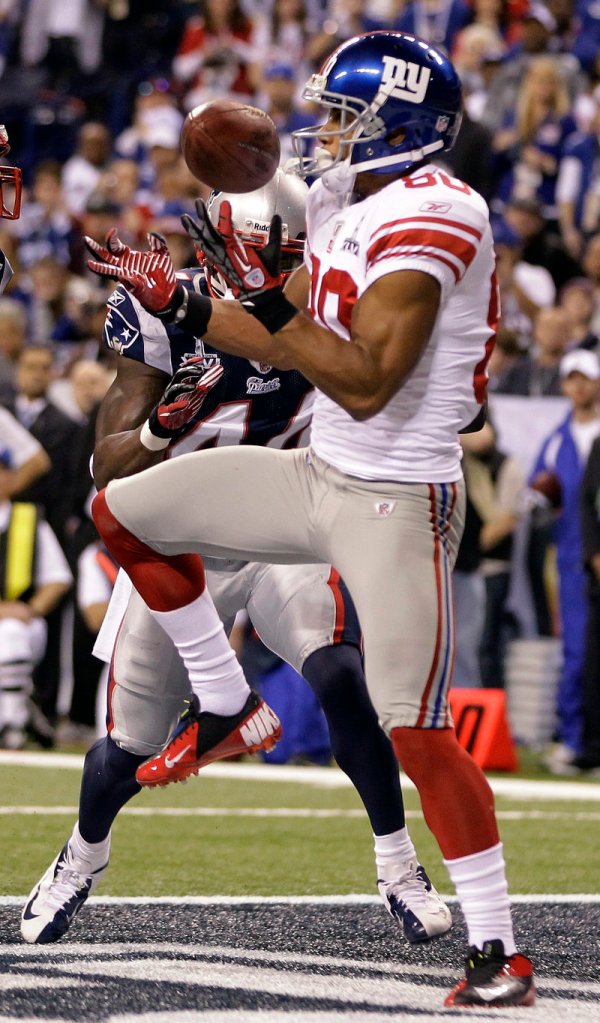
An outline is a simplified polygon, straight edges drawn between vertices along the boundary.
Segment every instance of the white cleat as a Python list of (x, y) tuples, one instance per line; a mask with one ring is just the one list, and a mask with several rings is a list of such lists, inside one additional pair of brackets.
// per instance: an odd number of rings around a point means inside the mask
[(108, 856), (105, 864), (99, 869), (91, 870), (91, 863), (74, 857), (68, 841), (57, 857), (31, 892), (23, 911), (21, 919), (21, 934), (26, 943), (50, 943), (59, 940), (68, 930), (74, 918), (98, 883), (108, 865)]
[(378, 880), (378, 888), (385, 907), (401, 928), (406, 939), (411, 943), (423, 942), (442, 935), (449, 931), (452, 925), (452, 917), (449, 909), (439, 895), (422, 866), (414, 860), (402, 875), (390, 881)]

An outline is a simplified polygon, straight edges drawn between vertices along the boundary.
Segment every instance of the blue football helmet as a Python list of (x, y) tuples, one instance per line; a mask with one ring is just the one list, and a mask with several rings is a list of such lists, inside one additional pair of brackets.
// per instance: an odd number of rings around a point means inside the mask
[[(312, 75), (303, 92), (303, 99), (329, 108), (330, 122), (337, 111), (335, 122), (301, 129), (292, 133), (294, 146), (299, 159), (294, 169), (301, 177), (318, 176), (335, 166), (345, 163), (355, 172), (366, 171), (387, 174), (403, 171), (432, 154), (451, 149), (462, 119), (462, 92), (459, 78), (446, 54), (425, 41), (408, 34), (391, 31), (376, 31), (352, 38), (338, 47), (325, 62), (319, 73)], [(326, 137), (340, 137), (339, 152), (334, 160), (325, 150), (316, 148), (311, 158), (306, 155), (312, 141)]]

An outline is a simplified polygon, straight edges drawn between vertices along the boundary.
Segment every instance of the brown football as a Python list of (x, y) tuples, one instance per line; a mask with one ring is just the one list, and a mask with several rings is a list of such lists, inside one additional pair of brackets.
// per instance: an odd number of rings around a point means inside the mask
[(184, 121), (181, 134), (181, 149), (188, 168), (197, 179), (214, 189), (234, 193), (246, 193), (262, 187), (270, 181), (278, 167), (280, 155), (280, 143), (275, 124), (270, 116), (258, 108), (232, 100), (218, 99), (203, 104), (190, 111)]
[(562, 486), (559, 478), (554, 472), (545, 470), (538, 473), (531, 482), (531, 488), (541, 494), (546, 498), (553, 509), (557, 510), (562, 507)]

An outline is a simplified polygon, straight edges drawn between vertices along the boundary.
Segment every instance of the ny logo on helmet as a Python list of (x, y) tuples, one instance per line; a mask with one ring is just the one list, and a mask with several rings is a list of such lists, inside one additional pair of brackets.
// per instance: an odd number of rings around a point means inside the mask
[(390, 56), (383, 56), (384, 70), (383, 69), (381, 88), (386, 95), (392, 98), (403, 99), (416, 104), (423, 102), (431, 74), (430, 68)]

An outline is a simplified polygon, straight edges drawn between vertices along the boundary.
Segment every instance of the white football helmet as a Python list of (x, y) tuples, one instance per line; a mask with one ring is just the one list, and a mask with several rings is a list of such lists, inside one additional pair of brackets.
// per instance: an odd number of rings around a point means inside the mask
[[(282, 219), (282, 272), (285, 280), (302, 262), (304, 249), (306, 197), (308, 193), (308, 185), (297, 176), (278, 169), (270, 182), (261, 188), (252, 192), (240, 194), (213, 192), (209, 198), (207, 208), (211, 222), (217, 228), (222, 201), (230, 201), (234, 228), (245, 243), (258, 247), (266, 244), (272, 217), (277, 213)], [(222, 298), (227, 288), (227, 284), (216, 268), (207, 261), (201, 251), (197, 250), (201, 264), (206, 267), (209, 290), (213, 297)]]

